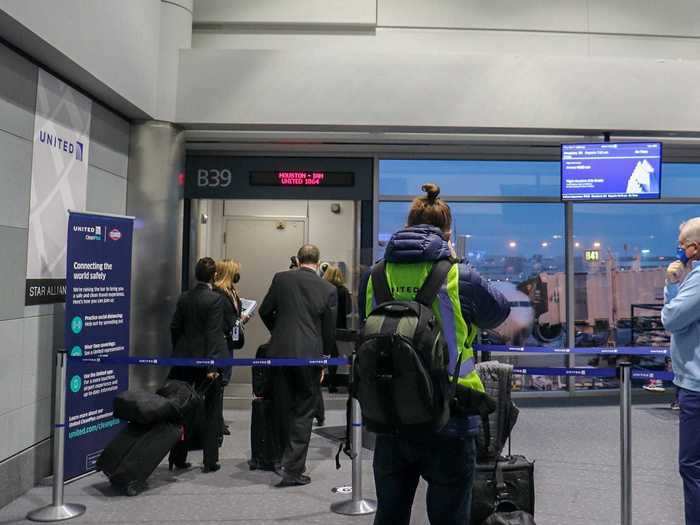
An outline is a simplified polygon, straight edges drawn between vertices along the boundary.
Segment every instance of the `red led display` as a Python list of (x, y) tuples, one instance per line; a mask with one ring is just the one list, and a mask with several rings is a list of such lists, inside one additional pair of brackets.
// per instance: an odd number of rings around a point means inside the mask
[(250, 172), (250, 184), (253, 186), (274, 186), (297, 187), (318, 187), (322, 186), (341, 187), (350, 187), (354, 186), (354, 173), (345, 172), (308, 171), (296, 170), (279, 170), (281, 171), (259, 172)]
[(322, 184), (325, 179), (325, 172), (288, 171), (277, 172), (277, 178), (280, 184), (286, 186), (317, 186)]

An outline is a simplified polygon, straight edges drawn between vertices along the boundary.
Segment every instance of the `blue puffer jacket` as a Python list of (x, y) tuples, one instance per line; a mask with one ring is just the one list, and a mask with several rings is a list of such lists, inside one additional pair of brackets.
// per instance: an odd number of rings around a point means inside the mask
[[(467, 264), (459, 264), (459, 293), (462, 313), (466, 321), (475, 325), (482, 329), (492, 329), (503, 323), (510, 313), (510, 307), (506, 298)], [(451, 254), (448, 244), (439, 228), (428, 225), (418, 225), (399, 230), (391, 238), (385, 251), (386, 262), (407, 263), (434, 261), (449, 258)], [(360, 298), (365, 298), (370, 273), (368, 272), (361, 281)], [(363, 321), (369, 313), (365, 311), (365, 300), (360, 300), (360, 317)]]
[[(474, 353), (471, 345), (478, 332), (478, 328), (495, 328), (509, 316), (510, 306), (504, 296), (467, 265), (460, 264), (452, 267), (433, 305), (434, 312), (440, 317), (449, 357), (449, 370), (456, 369), (459, 357), (458, 384), (483, 392), (483, 386), (475, 369)], [(418, 287), (422, 285), (435, 261), (451, 258), (449, 245), (440, 229), (426, 224), (402, 229), (393, 235), (385, 251), (386, 275), (390, 285), (397, 287), (394, 296), (399, 300), (412, 300)], [(441, 434), (451, 437), (462, 437), (475, 434), (479, 427), (479, 417), (451, 417)], [(362, 281), (359, 300), (361, 320), (365, 320), (375, 301), (369, 272)]]

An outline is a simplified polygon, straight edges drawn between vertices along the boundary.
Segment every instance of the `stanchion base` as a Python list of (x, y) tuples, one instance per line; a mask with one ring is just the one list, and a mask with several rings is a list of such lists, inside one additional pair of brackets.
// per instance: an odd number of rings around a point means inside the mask
[(331, 509), (335, 514), (350, 515), (366, 515), (376, 513), (376, 501), (365, 499), (361, 500), (355, 501), (351, 500), (335, 503), (331, 505)]
[(58, 506), (50, 505), (31, 512), (26, 516), (28, 520), (40, 522), (51, 522), (67, 520), (77, 517), (85, 513), (86, 507), (82, 505), (69, 503)]

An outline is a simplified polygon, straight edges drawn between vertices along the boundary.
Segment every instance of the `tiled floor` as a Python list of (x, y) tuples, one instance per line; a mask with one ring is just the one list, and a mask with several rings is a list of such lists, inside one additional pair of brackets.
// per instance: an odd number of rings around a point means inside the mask
[[(66, 486), (66, 501), (86, 504), (88, 513), (69, 523), (82, 524), (135, 523), (164, 524), (200, 523), (205, 524), (365, 524), (372, 523), (372, 517), (344, 517), (329, 512), (330, 504), (346, 497), (332, 492), (333, 487), (350, 484), (350, 466), (348, 460), (338, 472), (334, 466), (335, 444), (314, 434), (309, 455), (309, 473), (313, 482), (306, 487), (279, 489), (272, 487), (278, 478), (272, 473), (249, 471), (246, 462), (249, 452), (249, 412), (241, 410), (228, 410), (227, 417), (231, 422), (232, 436), (227, 438), (222, 453), (223, 470), (213, 474), (201, 474), (198, 469), (172, 475), (163, 464), (151, 479), (151, 489), (139, 497), (127, 498), (115, 494), (100, 473)], [(536, 518), (538, 525), (608, 525), (619, 523), (619, 409), (611, 406), (568, 406), (523, 408), (513, 439), (513, 451), (536, 461)], [(676, 466), (678, 417), (665, 405), (640, 405), (633, 408), (634, 505), (633, 524), (638, 525), (682, 525), (682, 489)], [(41, 486), (34, 489), (0, 511), (0, 524), (29, 523), (23, 519), (27, 512), (50, 501), (50, 488)], [(424, 489), (421, 485), (414, 507), (412, 524), (425, 524)], [(364, 472), (366, 495), (374, 497), (370, 458), (366, 458)], [(330, 409), (326, 419), (329, 425), (340, 425), (344, 420), (344, 412)], [(202, 457), (193, 455), (195, 462)]]

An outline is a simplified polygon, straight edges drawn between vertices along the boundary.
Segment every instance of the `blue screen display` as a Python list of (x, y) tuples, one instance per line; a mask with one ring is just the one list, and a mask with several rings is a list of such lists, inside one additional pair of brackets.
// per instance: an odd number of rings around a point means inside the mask
[(594, 144), (562, 144), (561, 149), (561, 194), (563, 200), (618, 200), (659, 199), (661, 190), (661, 177), (662, 147), (661, 143), (596, 143)]

